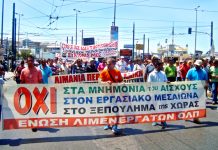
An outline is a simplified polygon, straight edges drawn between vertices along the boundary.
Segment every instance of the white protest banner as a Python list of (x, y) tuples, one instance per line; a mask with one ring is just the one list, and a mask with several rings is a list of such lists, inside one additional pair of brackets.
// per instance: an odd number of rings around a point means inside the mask
[[(92, 72), (94, 73), (90, 73), (74, 74), (61, 75), (51, 76), (49, 78), (49, 83), (56, 83), (56, 84), (60, 83), (64, 83), (81, 82), (97, 82), (98, 80), (99, 74), (100, 76), (99, 72)], [(143, 74), (142, 70), (138, 70), (136, 71), (124, 73), (121, 73), (122, 76), (125, 81), (130, 82), (136, 80), (138, 80), (142, 82), (144, 81), (143, 78)]]
[(95, 58), (106, 57), (117, 56), (118, 54), (118, 42), (116, 41), (112, 41), (114, 42), (98, 44), (94, 45), (84, 46), (75, 45), (71, 44), (61, 43), (61, 54), (66, 54), (68, 60), (73, 60), (79, 58)]
[(35, 84), (11, 86), (4, 87), (3, 112), (3, 129), (7, 130), (14, 129), (36, 128), (63, 127), (90, 126), (96, 126), (110, 124), (150, 123), (148, 122), (163, 121), (186, 120), (188, 119), (206, 117), (205, 91), (202, 82), (196, 81), (190, 82), (160, 83), (150, 83), (112, 84), (111, 86), (107, 84), (73, 84), (69, 83), (63, 84)]

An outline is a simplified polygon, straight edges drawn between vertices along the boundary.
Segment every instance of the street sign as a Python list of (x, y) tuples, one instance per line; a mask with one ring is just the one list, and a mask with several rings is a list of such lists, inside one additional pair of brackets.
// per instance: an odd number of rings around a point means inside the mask
[(136, 50), (143, 50), (144, 49), (144, 45), (142, 44), (136, 44)]
[(111, 26), (111, 31), (110, 36), (111, 42), (114, 41), (118, 41), (118, 26)]
[(95, 43), (95, 41), (94, 37), (90, 37), (92, 38), (83, 38), (83, 45), (94, 45)]
[(120, 56), (132, 56), (132, 50), (130, 49), (120, 49)]
[(124, 48), (128, 48), (126, 49), (130, 48), (133, 48), (134, 47), (133, 44), (124, 44)]

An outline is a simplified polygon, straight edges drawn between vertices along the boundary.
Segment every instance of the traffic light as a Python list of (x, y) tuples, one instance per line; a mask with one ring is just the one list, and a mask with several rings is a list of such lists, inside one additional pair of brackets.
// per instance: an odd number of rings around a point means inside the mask
[(192, 28), (188, 28), (188, 34), (191, 34), (192, 32)]

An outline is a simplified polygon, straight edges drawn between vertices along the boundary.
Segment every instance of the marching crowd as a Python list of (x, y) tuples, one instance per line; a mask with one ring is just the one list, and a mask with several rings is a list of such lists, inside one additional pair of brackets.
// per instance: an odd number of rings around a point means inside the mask
[[(54, 59), (41, 60), (35, 61), (33, 56), (29, 56), (26, 61), (22, 61), (16, 68), (14, 72), (17, 84), (24, 83), (44, 83), (44, 84), (48, 83), (48, 77), (53, 75), (76, 74), (83, 73), (100, 72), (99, 82), (111, 84), (121, 82), (123, 81), (121, 73), (130, 72), (138, 70), (142, 70), (145, 82), (172, 82), (201, 80), (205, 80), (205, 89), (211, 92), (212, 100), (212, 104), (214, 105), (218, 104), (217, 101), (218, 72), (218, 60), (216, 59), (211, 60), (205, 59), (198, 59), (194, 61), (190, 60), (181, 60), (179, 61), (174, 58), (164, 58), (161, 60), (156, 54), (149, 59), (137, 59), (135, 60), (127, 59), (122, 56), (118, 58), (108, 58), (98, 59), (102, 61), (97, 61), (92, 58), (86, 61), (79, 59), (70, 62), (68, 61), (56, 58)], [(115, 133), (120, 133), (116, 124), (112, 126), (108, 125), (104, 127), (105, 130), (110, 129)], [(4, 77), (4, 69), (3, 65), (0, 65), (0, 74)], [(167, 126), (166, 122), (160, 122), (163, 129)], [(192, 121), (195, 123), (200, 123), (199, 119), (197, 117)], [(158, 125), (155, 122), (151, 125)], [(38, 129), (33, 129), (34, 132)]]

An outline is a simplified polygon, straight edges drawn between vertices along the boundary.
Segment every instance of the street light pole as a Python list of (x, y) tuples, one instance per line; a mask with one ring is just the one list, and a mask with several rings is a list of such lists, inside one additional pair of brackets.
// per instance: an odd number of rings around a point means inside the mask
[(2, 15), (1, 28), (1, 47), (3, 47), (3, 30), (4, 16), (4, 0), (2, 0)]
[(80, 10), (74, 9), (73, 9), (76, 13), (76, 46), (77, 44), (77, 22), (78, 12), (82, 12)]
[(195, 8), (196, 14), (196, 18), (195, 31), (195, 53), (193, 54), (196, 54), (196, 50), (197, 40), (197, 16), (198, 8), (200, 8), (200, 6), (198, 6)]
[(115, 0), (114, 5), (114, 19), (113, 26), (115, 26), (116, 14), (116, 0)]
[(14, 13), (19, 16), (18, 29), (18, 52), (20, 53), (19, 49), (20, 43), (19, 45), (20, 40), (19, 42), (20, 30), (20, 16), (24, 16), (25, 15), (18, 13)]

